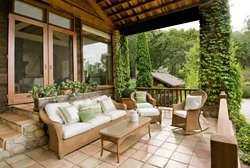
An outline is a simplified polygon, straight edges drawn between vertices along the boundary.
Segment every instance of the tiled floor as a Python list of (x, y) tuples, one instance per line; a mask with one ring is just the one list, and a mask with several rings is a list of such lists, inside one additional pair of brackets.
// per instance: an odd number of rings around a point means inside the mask
[(87, 168), (113, 168), (117, 167), (124, 168), (155, 168), (159, 167), (168, 168), (196, 168), (194, 167), (206, 168), (210, 168), (210, 141), (211, 133), (215, 132), (217, 119), (211, 118), (207, 118), (201, 117), (200, 119), (203, 127), (208, 126), (210, 128), (201, 134), (191, 135), (184, 135), (182, 130), (170, 126), (171, 120), (171, 115), (167, 112), (163, 112), (163, 122), (161, 125), (157, 124), (151, 124), (151, 133), (152, 137), (150, 140), (148, 135), (144, 136), (141, 140), (121, 154), (120, 159), (120, 163), (117, 164), (116, 155), (110, 153), (110, 152), (105, 151), (101, 159), (100, 156), (100, 139), (72, 153), (67, 155), (61, 160), (58, 159), (57, 155), (48, 150), (46, 146), (6, 159), (0, 162), (0, 167), (3, 168), (7, 167), (20, 168), (28, 167), (31, 168), (39, 168), (43, 167), (62, 168), (78, 167)]

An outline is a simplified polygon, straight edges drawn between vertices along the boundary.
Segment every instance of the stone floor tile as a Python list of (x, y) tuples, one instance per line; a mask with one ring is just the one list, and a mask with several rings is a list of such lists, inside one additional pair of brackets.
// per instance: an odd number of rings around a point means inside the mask
[(79, 150), (84, 153), (89, 155), (93, 155), (102, 149), (100, 147), (92, 146), (94, 145), (89, 145), (85, 148)]
[(84, 153), (79, 152), (77, 153), (76, 153), (73, 155), (67, 158), (68, 161), (76, 165), (83, 161), (89, 157), (90, 157), (90, 156)]
[(27, 154), (25, 155), (32, 156), (36, 155), (45, 151), (45, 149), (41, 148), (37, 148), (35, 149), (34, 149), (25, 153)]
[(198, 142), (196, 146), (196, 148), (205, 150), (210, 151), (210, 142), (209, 144), (201, 143)]
[(130, 147), (136, 149), (137, 149), (137, 150), (141, 148), (141, 147), (145, 145), (145, 143), (138, 142), (136, 143)]
[[(129, 157), (134, 154), (137, 150), (132, 148), (129, 148), (122, 153), (120, 154), (127, 157)], [(145, 146), (145, 145), (144, 144), (144, 146)], [(143, 148), (143, 147), (142, 146), (142, 148)]]
[(51, 167), (52, 168), (70, 168), (74, 166), (75, 165), (71, 163), (68, 161), (64, 160), (60, 162)]
[(153, 155), (147, 160), (147, 164), (148, 163), (152, 165), (154, 165), (158, 167), (164, 167), (168, 161), (168, 159), (160, 156), (154, 155)]
[(28, 158), (28, 156), (24, 154), (20, 154), (18, 155), (17, 155), (11, 158), (6, 159), (5, 162), (11, 165), (20, 161), (24, 160)]
[(163, 140), (151, 139), (148, 141), (148, 144), (153, 145), (158, 147), (162, 145), (164, 141)]
[(155, 166), (147, 163), (146, 163), (140, 168), (159, 168)]
[(33, 164), (27, 167), (28, 168), (43, 168), (43, 166), (42, 166), (38, 163), (34, 163), (36, 164)]
[(178, 144), (167, 142), (165, 142), (160, 146), (167, 149), (174, 150), (172, 151), (176, 150), (177, 146), (178, 148)]
[(93, 168), (99, 165), (102, 161), (97, 159), (93, 157), (90, 157), (88, 158), (79, 164), (78, 165), (79, 167), (88, 168)]
[(143, 162), (130, 158), (129, 158), (122, 164), (121, 165), (119, 168), (130, 168), (128, 167), (135, 168), (140, 168), (143, 164)]
[(107, 162), (111, 164), (116, 166), (120, 166), (124, 161), (128, 159), (128, 157), (120, 155), (119, 158), (119, 163), (117, 163), (117, 156), (118, 155), (114, 154), (112, 155), (105, 160), (105, 162)]
[(38, 154), (30, 156), (31, 158), (38, 162), (40, 162), (50, 157), (55, 156), (55, 155), (48, 151), (43, 151), (45, 152), (42, 152)]
[(192, 147), (187, 146), (179, 145), (177, 149), (175, 150), (181, 153), (183, 153), (192, 155), (194, 151), (194, 148)]
[(33, 159), (29, 158), (25, 159), (21, 161), (11, 165), (12, 168), (17, 168), (24, 167), (24, 168), (34, 164), (36, 163)]
[(40, 162), (41, 165), (45, 167), (49, 167), (54, 165), (64, 160), (58, 160), (60, 159), (56, 156), (52, 156), (50, 157), (45, 159)]
[(157, 146), (145, 144), (145, 145), (138, 150), (143, 151), (150, 153), (154, 153), (158, 148)]
[(201, 168), (210, 168), (211, 166), (211, 161), (208, 159), (201, 158), (194, 156), (192, 156), (190, 163), (190, 165)]
[(196, 148), (193, 155), (201, 158), (209, 159), (210, 161), (211, 155), (210, 157), (211, 153), (211, 152), (207, 150)]
[(171, 160), (173, 160), (187, 164), (189, 164), (189, 163), (191, 159), (191, 155), (186, 154), (182, 153), (176, 151), (176, 153), (175, 151), (171, 157)]
[(165, 158), (170, 158), (172, 155), (174, 151), (168, 149), (162, 148), (158, 148), (160, 149), (156, 149), (158, 150), (153, 154), (164, 157)]
[(180, 143), (182, 140), (182, 138), (177, 138), (179, 137), (176, 138), (171, 136), (165, 141), (177, 144), (181, 144)]
[(186, 168), (189, 166), (187, 164), (181, 163), (173, 160), (169, 160), (169, 161), (165, 167), (166, 168)]
[(97, 168), (115, 168), (117, 167), (113, 165), (105, 162), (102, 162), (101, 164), (96, 167)]
[(137, 160), (145, 162), (152, 154), (151, 154), (147, 152), (141, 151), (140, 150), (138, 151), (131, 156), (131, 158), (137, 159)]
[(197, 143), (197, 141), (191, 140), (183, 139), (180, 144), (180, 145), (192, 147), (195, 147)]
[(93, 155), (92, 156), (100, 160), (104, 161), (105, 160), (112, 155), (114, 154), (108, 151), (105, 151), (104, 149), (103, 154), (101, 158), (100, 155), (101, 151), (100, 151)]

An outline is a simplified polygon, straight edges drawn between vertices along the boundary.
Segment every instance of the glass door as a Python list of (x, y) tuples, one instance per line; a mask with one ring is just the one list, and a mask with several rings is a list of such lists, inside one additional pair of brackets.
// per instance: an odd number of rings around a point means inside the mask
[(47, 40), (47, 28), (46, 24), (26, 18), (20, 16), (9, 14), (9, 35), (8, 58), (8, 100), (9, 104), (14, 103), (29, 101), (32, 99), (27, 99), (28, 92), (32, 87), (33, 84), (39, 84), (43, 86), (48, 85), (47, 52), (47, 48), (46, 44)]
[(76, 48), (76, 35), (74, 32), (70, 31), (57, 27), (53, 26), (49, 26), (49, 83), (51, 84), (56, 83), (59, 87), (61, 84), (61, 82), (68, 80), (66, 79), (73, 80), (77, 80), (77, 76), (76, 73), (77, 69)]

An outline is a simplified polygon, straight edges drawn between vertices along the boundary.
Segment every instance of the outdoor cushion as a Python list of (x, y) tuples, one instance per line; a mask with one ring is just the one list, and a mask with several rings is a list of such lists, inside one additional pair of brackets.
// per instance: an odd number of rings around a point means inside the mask
[(84, 105), (83, 108), (80, 104), (79, 111), (80, 111), (88, 109), (92, 109), (91, 110), (93, 114), (94, 112), (95, 116), (102, 115), (102, 111), (100, 103), (96, 103), (98, 104), (94, 104), (86, 107)]
[(180, 117), (185, 118), (186, 118), (187, 114), (187, 111), (185, 110), (177, 110), (173, 112), (175, 113), (174, 114)]
[(104, 114), (109, 112), (112, 111), (116, 110), (116, 108), (113, 103), (111, 99), (109, 98), (102, 100), (99, 101), (103, 112)]
[(137, 113), (138, 112), (140, 116), (159, 116), (160, 114), (159, 110), (155, 108), (140, 108), (142, 109), (137, 109)]
[(74, 105), (79, 111), (79, 107), (80, 105), (85, 107), (88, 106), (92, 105), (93, 104), (91, 100), (89, 99), (84, 99), (86, 100), (81, 100), (75, 101), (70, 104)]
[(202, 101), (202, 96), (195, 96), (187, 95), (186, 101), (185, 105), (184, 110), (192, 109), (196, 109), (201, 105)]
[(97, 116), (97, 117), (88, 121), (87, 122), (87, 123), (91, 123), (93, 128), (98, 127), (98, 126), (108, 122), (111, 121), (111, 117), (102, 115), (101, 116)]
[(135, 97), (137, 103), (146, 103), (147, 102), (145, 97)]
[(74, 123), (69, 125), (62, 125), (63, 139), (66, 139), (74, 136), (87, 131), (91, 129), (92, 129), (92, 124), (88, 123), (76, 122), (78, 123)]
[(100, 102), (99, 101), (109, 98), (105, 95), (103, 95), (92, 99), (92, 104), (96, 104)]
[(63, 124), (64, 122), (60, 116), (59, 114), (59, 110), (58, 107), (64, 107), (69, 106), (71, 105), (67, 102), (62, 102), (64, 103), (50, 103), (45, 106), (45, 109), (46, 113), (51, 120), (55, 122), (59, 122), (59, 123)]
[(75, 106), (71, 105), (73, 106), (62, 107), (58, 107), (59, 109), (59, 114), (65, 123), (66, 124), (71, 124), (77, 122), (81, 121), (80, 120), (78, 114), (78, 110)]
[(113, 110), (115, 111), (108, 112), (103, 115), (110, 116), (112, 121), (113, 120), (114, 120), (121, 117), (126, 115), (126, 111), (124, 110)]
[(86, 122), (96, 117), (94, 113), (90, 110), (92, 109), (90, 108), (83, 110), (78, 113), (79, 116), (81, 121), (84, 122)]
[(146, 103), (147, 102), (146, 99), (146, 92), (144, 91), (136, 91), (136, 97), (135, 98), (137, 103)]
[(148, 103), (138, 103), (136, 104), (137, 108), (152, 108), (154, 106), (152, 104)]

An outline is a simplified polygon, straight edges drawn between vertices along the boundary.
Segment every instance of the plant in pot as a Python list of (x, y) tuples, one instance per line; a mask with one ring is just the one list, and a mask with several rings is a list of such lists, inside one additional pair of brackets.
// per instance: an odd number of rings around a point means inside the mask
[(134, 89), (131, 89), (130, 86), (129, 82), (129, 78), (127, 79), (126, 77), (125, 81), (126, 81), (125, 87), (121, 93), (121, 101), (122, 103), (127, 105), (127, 109), (132, 109), (136, 108), (134, 106), (134, 104), (130, 97), (131, 93), (134, 92)]

